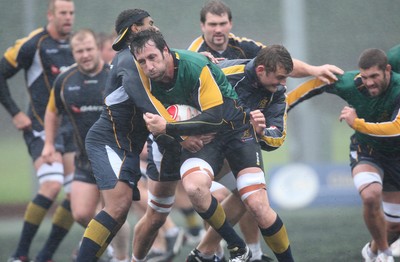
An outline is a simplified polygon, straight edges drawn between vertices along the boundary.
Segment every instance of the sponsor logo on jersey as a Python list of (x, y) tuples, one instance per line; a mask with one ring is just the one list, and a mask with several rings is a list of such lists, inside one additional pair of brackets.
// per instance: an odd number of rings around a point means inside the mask
[(57, 66), (53, 65), (51, 65), (51, 73), (54, 75), (58, 75), (61, 71), (60, 70)]
[(54, 48), (50, 49), (46, 49), (45, 52), (47, 54), (56, 54), (60, 51), (58, 49)]
[(102, 111), (102, 109), (103, 107), (99, 105), (89, 105), (87, 106), (81, 106), (80, 108), (81, 112), (95, 112)]
[(97, 84), (98, 82), (98, 80), (97, 79), (93, 79), (91, 80), (84, 80), (84, 84), (88, 85), (89, 84)]
[(68, 86), (67, 89), (69, 91), (77, 91), (81, 89), (81, 87), (76, 85), (74, 86)]
[(69, 49), (70, 47), (70, 45), (68, 44), (60, 44), (59, 47), (61, 49)]
[(80, 107), (74, 106), (76, 105), (71, 105), (71, 110), (75, 113), (95, 112), (103, 111), (102, 110), (102, 106), (96, 105), (84, 105)]

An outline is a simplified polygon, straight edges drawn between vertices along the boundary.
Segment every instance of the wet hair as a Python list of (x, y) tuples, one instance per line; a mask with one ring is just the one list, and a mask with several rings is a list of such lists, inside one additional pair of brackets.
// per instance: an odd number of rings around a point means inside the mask
[(281, 45), (268, 45), (260, 50), (257, 55), (254, 62), (255, 66), (262, 65), (265, 67), (266, 72), (276, 72), (278, 65), (282, 66), (289, 75), (293, 70), (293, 61), (291, 55), (285, 47)]
[(229, 21), (232, 21), (232, 13), (229, 7), (223, 2), (219, 0), (210, 0), (212, 1), (208, 1), (203, 7), (200, 12), (200, 21), (204, 24), (206, 21), (206, 15), (209, 13), (216, 15), (221, 16), (226, 13), (228, 16)]
[(150, 40), (153, 41), (157, 49), (162, 53), (165, 47), (169, 48), (168, 47), (167, 44), (161, 32), (158, 30), (154, 28), (148, 28), (150, 29), (143, 30), (133, 34), (132, 37), (133, 41), (131, 41), (130, 46), (130, 48), (131, 52), (134, 56), (135, 52), (142, 51), (145, 46)]
[(374, 48), (369, 48), (371, 49), (367, 49), (362, 52), (359, 58), (358, 67), (361, 69), (368, 69), (374, 66), (378, 66), (377, 67), (382, 70), (385, 70), (388, 63), (388, 60), (386, 55), (384, 51), (380, 49)]
[(48, 11), (52, 13), (54, 12), (55, 8), (55, 2), (58, 1), (73, 2), (73, 0), (49, 0), (48, 3)]
[(125, 29), (125, 28), (134, 24), (139, 26), (144, 24), (143, 23), (143, 19), (149, 16), (150, 16), (148, 12), (144, 10), (140, 9), (129, 9), (122, 11), (118, 16), (115, 22), (115, 30), (117, 34), (119, 34), (121, 30)]

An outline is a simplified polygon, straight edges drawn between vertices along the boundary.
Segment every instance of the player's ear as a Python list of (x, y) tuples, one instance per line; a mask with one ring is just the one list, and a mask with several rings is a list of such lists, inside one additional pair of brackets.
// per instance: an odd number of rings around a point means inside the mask
[(263, 65), (260, 65), (256, 66), (255, 70), (257, 74), (262, 73), (265, 71), (265, 66)]
[(386, 71), (390, 72), (392, 69), (392, 68), (390, 64), (387, 64), (386, 67)]

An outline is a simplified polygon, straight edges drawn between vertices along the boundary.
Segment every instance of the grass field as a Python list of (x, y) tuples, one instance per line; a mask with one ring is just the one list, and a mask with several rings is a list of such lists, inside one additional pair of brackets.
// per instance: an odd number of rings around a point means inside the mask
[[(296, 261), (301, 262), (357, 261), (361, 261), (360, 251), (363, 246), (369, 239), (369, 237), (362, 220), (361, 209), (357, 207), (338, 207), (336, 208), (311, 208), (292, 211), (278, 211), (285, 223), (291, 240), (292, 250), (295, 257)], [(22, 222), (21, 218), (15, 218), (3, 220), (0, 217), (0, 261), (6, 261), (8, 255), (13, 251), (18, 240), (18, 237)], [(71, 261), (70, 257), (73, 249), (75, 249), (83, 232), (82, 228), (75, 224), (72, 230), (62, 244), (54, 259), (59, 262)], [(35, 256), (47, 237), (50, 222), (47, 218), (35, 239), (31, 249), (31, 256)], [(193, 246), (184, 246), (182, 252), (174, 261), (179, 262), (183, 262)], [(174, 213), (172, 215), (177, 224), (183, 225), (180, 214)], [(135, 221), (133, 215), (130, 215), (129, 220), (132, 226)], [(272, 254), (263, 243), (264, 249), (267, 253)]]

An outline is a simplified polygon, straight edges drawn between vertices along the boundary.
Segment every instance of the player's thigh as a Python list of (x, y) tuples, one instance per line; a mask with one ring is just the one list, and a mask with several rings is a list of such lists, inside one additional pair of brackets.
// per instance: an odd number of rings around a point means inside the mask
[[(199, 151), (194, 153), (187, 150), (183, 148), (181, 155), (181, 163), (190, 163), (194, 168), (198, 168), (211, 171), (214, 177), (219, 173), (222, 168), (224, 161), (225, 156), (224, 155), (224, 147), (227, 145), (217, 137), (213, 141), (207, 144)], [(186, 169), (191, 169), (191, 166), (186, 166)], [(211, 166), (211, 170), (209, 170)], [(181, 171), (182, 174), (182, 168)]]
[(180, 146), (178, 143), (170, 145), (164, 146), (154, 141), (150, 135), (147, 141), (148, 155), (148, 163), (147, 167), (146, 174), (150, 180), (157, 181), (176, 181), (180, 180), (180, 175), (179, 171), (180, 165)]
[(90, 183), (85, 182), (77, 180), (73, 180), (71, 187), (71, 204), (72, 212), (81, 216), (89, 216), (95, 214), (96, 209), (100, 199), (100, 194), (96, 184)]
[(260, 145), (259, 146), (258, 142), (254, 139), (243, 140), (236, 136), (231, 139), (228, 147), (225, 153), (227, 160), (232, 171), (235, 176), (242, 170), (248, 168), (258, 168), (263, 169), (263, 163)]
[(148, 190), (153, 196), (160, 197), (170, 197), (175, 195), (175, 193), (178, 181), (166, 181), (162, 182), (156, 181), (149, 179), (147, 183)]

